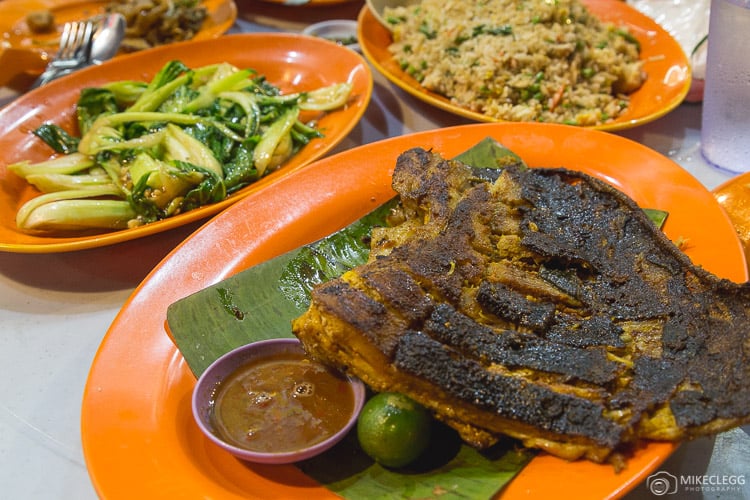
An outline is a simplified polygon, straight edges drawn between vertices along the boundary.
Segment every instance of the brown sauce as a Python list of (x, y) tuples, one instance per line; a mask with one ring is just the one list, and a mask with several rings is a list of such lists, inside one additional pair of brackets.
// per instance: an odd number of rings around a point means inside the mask
[(213, 406), (212, 423), (217, 434), (232, 445), (253, 451), (278, 453), (294, 451), (311, 446), (328, 438), (342, 428), (351, 416), (354, 406), (354, 394), (346, 379), (322, 365), (312, 361), (297, 353), (281, 353), (256, 360), (238, 369), (223, 381), (216, 389)]

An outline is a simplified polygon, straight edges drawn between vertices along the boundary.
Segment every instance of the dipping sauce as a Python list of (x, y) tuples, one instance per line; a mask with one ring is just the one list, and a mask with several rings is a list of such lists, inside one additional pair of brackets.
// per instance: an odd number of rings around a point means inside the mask
[(345, 378), (321, 364), (307, 359), (303, 354), (294, 352), (282, 352), (253, 360), (234, 371), (217, 386), (213, 400), (211, 421), (215, 431), (221, 438), (238, 447), (258, 452), (271, 453), (283, 453), (309, 447), (326, 439), (342, 429), (350, 418), (354, 409), (354, 394), (348, 382)]

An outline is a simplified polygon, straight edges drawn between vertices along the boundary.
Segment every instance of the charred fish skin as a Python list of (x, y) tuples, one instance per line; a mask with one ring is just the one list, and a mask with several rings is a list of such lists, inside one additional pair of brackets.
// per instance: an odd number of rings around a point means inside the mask
[(375, 390), (398, 390), (421, 402), (475, 446), (486, 446), (503, 434), (568, 459), (614, 460), (644, 439), (676, 440), (718, 432), (750, 421), (750, 289), (719, 278), (694, 265), (645, 215), (635, 202), (613, 187), (585, 174), (562, 169), (505, 168), (495, 182), (478, 179), (469, 167), (417, 147), (399, 156), (392, 182), (401, 199), (394, 226), (373, 231), (371, 261), (313, 290), (310, 309), (293, 323), (293, 330), (311, 354), (359, 377)]
[[(650, 223), (632, 200), (605, 183), (591, 178), (587, 184), (597, 187), (591, 196), (598, 201), (585, 204), (603, 208), (581, 211), (555, 198), (569, 189), (583, 198), (593, 191), (578, 189), (583, 185), (575, 180), (584, 174), (543, 169), (519, 181), (524, 188), (523, 195), (534, 207), (525, 214), (526, 226), (536, 224), (539, 229), (524, 234), (522, 245), (551, 258), (564, 254), (595, 268), (600, 282), (607, 284), (591, 294), (598, 310), (607, 310), (620, 321), (659, 319), (662, 323), (660, 352), (637, 353), (635, 360), (645, 359), (638, 364), (634, 374), (633, 386), (639, 389), (630, 401), (642, 400), (645, 394), (663, 394), (652, 398), (654, 404), (659, 403), (667, 391), (665, 380), (675, 380), (668, 402), (679, 434), (687, 436), (700, 435), (734, 420), (733, 426), (747, 421), (750, 414), (750, 330), (747, 325), (750, 297), (747, 284), (737, 284), (714, 276), (697, 266)], [(620, 213), (619, 206), (628, 207), (627, 216)], [(643, 365), (659, 366), (658, 372)], [(550, 179), (555, 184), (544, 189)], [(618, 238), (616, 244), (611, 241), (613, 234)], [(610, 219), (609, 225), (597, 222)], [(560, 176), (566, 182), (558, 182), (556, 176)]]
[[(396, 367), (438, 385), (451, 396), (463, 401), (473, 401), (476, 406), (495, 415), (534, 426), (543, 432), (553, 435), (569, 435), (571, 439), (586, 438), (604, 447), (614, 448), (621, 439), (624, 429), (615, 423), (601, 417), (604, 409), (600, 403), (556, 392), (540, 384), (528, 384), (525, 378), (493, 372), (478, 360), (465, 356), (457, 356), (438, 341), (420, 332), (408, 332), (403, 336), (394, 360)], [(434, 371), (436, 366), (442, 369), (438, 372)]]
[(562, 375), (568, 380), (575, 379), (588, 383), (604, 385), (614, 382), (622, 367), (617, 363), (608, 359), (605, 350), (601, 348), (581, 349), (540, 338), (534, 335), (511, 330), (495, 330), (474, 321), (445, 304), (437, 304), (422, 331), (434, 340), (467, 356), (491, 364), (501, 365), (511, 370), (523, 368), (529, 368)]

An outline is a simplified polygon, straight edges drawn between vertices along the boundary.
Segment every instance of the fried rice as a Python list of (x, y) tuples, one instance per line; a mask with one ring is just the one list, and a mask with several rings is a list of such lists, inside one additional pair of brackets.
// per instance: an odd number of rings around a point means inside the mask
[(639, 88), (645, 79), (639, 55), (639, 43), (626, 29), (602, 22), (591, 14), (579, 0), (422, 0), (420, 4), (386, 10), (385, 15), (393, 29), (393, 42), (389, 48), (403, 70), (429, 90), (445, 96), (454, 104), (499, 120), (556, 122), (585, 126), (602, 124), (617, 118), (629, 105), (628, 95)]

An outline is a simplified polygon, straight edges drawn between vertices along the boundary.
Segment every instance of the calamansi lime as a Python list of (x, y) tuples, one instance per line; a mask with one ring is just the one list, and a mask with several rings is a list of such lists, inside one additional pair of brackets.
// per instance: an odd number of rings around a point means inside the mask
[(402, 394), (393, 392), (383, 392), (372, 397), (364, 406), (358, 420), (357, 433), (360, 445), (368, 455), (381, 465), (394, 468), (404, 466), (415, 460), (426, 448), (430, 440), (431, 424), (431, 416), (423, 406)]

